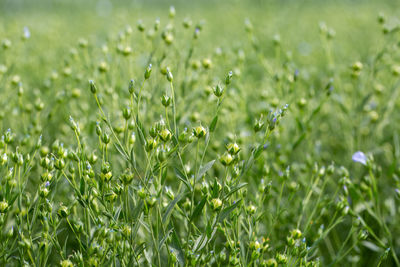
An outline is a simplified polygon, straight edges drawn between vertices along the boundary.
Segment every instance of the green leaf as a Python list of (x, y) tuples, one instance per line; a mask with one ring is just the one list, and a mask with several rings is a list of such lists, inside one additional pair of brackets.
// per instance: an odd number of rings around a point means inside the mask
[(176, 151), (177, 151), (177, 150), (179, 147), (179, 145), (175, 145), (173, 149), (170, 150), (167, 154), (168, 158), (169, 157)]
[(172, 228), (170, 228), (165, 234), (163, 238), (159, 241), (158, 249), (161, 250), (162, 247), (165, 242), (174, 229)]
[(180, 239), (175, 230), (175, 228), (172, 229), (174, 229), (172, 233), (172, 240), (170, 246), (170, 247), (172, 250), (172, 252), (176, 254), (178, 262), (180, 266), (185, 266), (185, 262), (184, 253), (181, 246), (179, 239), (180, 241)]
[(209, 127), (211, 133), (212, 132), (215, 130), (217, 123), (218, 119), (218, 115), (216, 115), (213, 119)]
[(125, 160), (129, 162), (129, 159), (125, 151), (118, 143), (114, 143), (114, 145), (118, 152), (123, 156)]
[(145, 133), (142, 125), (137, 115), (136, 120), (137, 127), (137, 132), (141, 145), (145, 145)]
[(226, 200), (227, 198), (239, 190), (247, 185), (247, 183), (242, 183), (238, 185), (234, 187), (233, 187), (229, 193), (225, 195), (224, 199)]
[(130, 162), (133, 168), (136, 169), (137, 167), (135, 156), (134, 152), (134, 148), (132, 147), (130, 154)]
[(182, 199), (182, 197), (186, 195), (186, 193), (183, 193), (174, 198), (174, 199), (167, 207), (166, 211), (163, 216), (162, 219), (163, 224), (165, 224), (167, 220), (168, 220), (171, 213), (176, 203)]
[(175, 173), (179, 180), (180, 179), (186, 186), (191, 191), (192, 191), (192, 187), (187, 180), (185, 176), (179, 169), (175, 167), (174, 169)]
[(207, 163), (203, 166), (201, 166), (198, 172), (197, 178), (201, 178), (209, 169), (211, 169), (215, 162), (215, 160), (213, 160)]
[(205, 233), (201, 235), (197, 238), (193, 247), (193, 251), (196, 252), (197, 252), (203, 249), (207, 243), (208, 239)]
[(198, 216), (199, 216), (205, 205), (207, 200), (207, 196), (206, 196), (199, 202), (201, 203), (197, 204), (195, 210), (194, 210), (192, 215), (191, 216), (190, 221), (192, 221)]
[(167, 175), (168, 171), (167, 167), (166, 169), (165, 167), (162, 173), (162, 175), (161, 184), (164, 185)]
[(260, 144), (257, 148), (256, 150), (255, 148), (254, 155), (254, 159), (257, 159), (261, 154), (263, 150), (264, 146), (263, 143), (261, 146)]
[(228, 207), (223, 210), (222, 211), (218, 219), (219, 221), (220, 222), (221, 222), (228, 217), (231, 212), (236, 208), (237, 208), (240, 203), (241, 203), (241, 199), (239, 200), (230, 206)]
[(380, 252), (384, 250), (375, 244), (371, 242), (367, 241), (362, 241), (362, 243), (361, 241), (362, 245), (366, 247), (372, 251), (376, 252)]

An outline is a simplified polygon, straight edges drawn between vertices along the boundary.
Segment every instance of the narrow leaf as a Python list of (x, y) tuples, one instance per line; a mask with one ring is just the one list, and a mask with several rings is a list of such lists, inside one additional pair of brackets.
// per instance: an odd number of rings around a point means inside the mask
[(166, 211), (163, 216), (162, 219), (163, 224), (165, 224), (167, 220), (168, 220), (171, 213), (176, 203), (185, 195), (187, 194), (183, 193), (181, 194), (174, 198), (174, 199), (167, 207)]
[(217, 123), (218, 119), (218, 115), (216, 115), (213, 119), (209, 127), (211, 133), (212, 132), (215, 130)]
[(237, 208), (241, 201), (242, 200), (239, 200), (230, 206), (224, 209), (221, 213), (218, 220), (220, 221), (218, 222), (221, 222), (229, 216), (232, 211), (236, 208)]
[(201, 203), (197, 204), (195, 210), (194, 210), (192, 215), (191, 216), (190, 221), (192, 221), (200, 215), (205, 205), (207, 200), (207, 196), (206, 196), (199, 202)]
[(215, 160), (213, 160), (209, 162), (204, 165), (205, 166), (200, 167), (197, 177), (200, 178), (210, 169), (211, 169), (215, 162)]

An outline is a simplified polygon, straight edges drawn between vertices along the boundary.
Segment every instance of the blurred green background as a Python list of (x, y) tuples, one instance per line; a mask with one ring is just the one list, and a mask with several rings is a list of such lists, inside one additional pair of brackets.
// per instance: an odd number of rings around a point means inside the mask
[[(156, 17), (163, 22), (167, 19), (169, 5), (175, 5), (178, 18), (190, 17), (194, 22), (204, 19), (206, 23), (199, 46), (213, 48), (227, 44), (244, 42), (245, 37), (243, 23), (246, 17), (251, 20), (260, 39), (269, 38), (276, 34), (281, 34), (283, 47), (290, 48), (297, 60), (310, 61), (321, 52), (318, 34), (318, 25), (322, 20), (336, 31), (335, 57), (349, 57), (351, 49), (364, 59), (380, 43), (379, 27), (376, 23), (377, 12), (382, 11), (389, 16), (396, 13), (400, 6), (400, 1), (383, 0), (371, 1), (334, 1), (298, 0), (275, 1), (269, 0), (247, 1), (153, 1), (121, 1), (99, 0), (80, 1), (42, 0), (33, 1), (21, 0), (0, 0), (0, 37), (13, 40), (21, 36), (9, 36), (22, 31), (24, 26), (28, 27), (33, 38), (31, 50), (32, 55), (41, 55), (22, 59), (17, 67), (31, 68), (35, 77), (42, 77), (56, 66), (51, 62), (55, 56), (65, 51), (82, 37), (101, 43), (127, 25), (134, 27), (140, 18), (147, 24), (153, 23)], [(37, 57), (44, 63), (39, 70), (35, 68)], [(41, 46), (34, 46), (38, 41), (43, 42)]]

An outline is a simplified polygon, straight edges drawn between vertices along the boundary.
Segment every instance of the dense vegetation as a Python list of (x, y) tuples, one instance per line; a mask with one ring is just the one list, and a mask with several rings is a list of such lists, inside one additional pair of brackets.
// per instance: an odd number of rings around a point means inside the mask
[(394, 1), (247, 1), (189, 3), (184, 1), (174, 2), (175, 8), (164, 2), (84, 1), (0, 1), (0, 266), (205, 266), (400, 266), (400, 178), (399, 101), (400, 65), (399, 20), (394, 16), (400, 5)]

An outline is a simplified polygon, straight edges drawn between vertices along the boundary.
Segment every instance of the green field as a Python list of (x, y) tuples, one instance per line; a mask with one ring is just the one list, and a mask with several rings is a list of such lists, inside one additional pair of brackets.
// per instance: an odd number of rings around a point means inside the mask
[(398, 1), (237, 0), (233, 1), (130, 1), (0, 0), (0, 266), (342, 266), (400, 266), (400, 25)]

